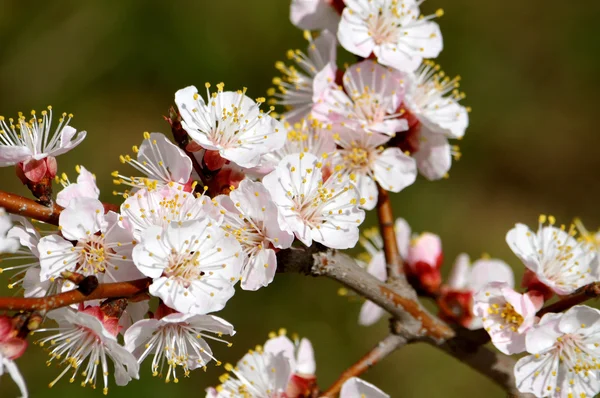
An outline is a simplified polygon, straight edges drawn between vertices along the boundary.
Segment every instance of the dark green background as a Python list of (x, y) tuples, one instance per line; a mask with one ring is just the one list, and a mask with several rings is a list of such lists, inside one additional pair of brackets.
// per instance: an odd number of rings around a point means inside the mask
[[(446, 47), (439, 60), (449, 75), (460, 74), (467, 97), (464, 103), (472, 106), (471, 125), (460, 146), (464, 158), (452, 167), (450, 180), (432, 183), (422, 180), (394, 197), (396, 214), (405, 217), (417, 231), (428, 230), (442, 235), (445, 251), (445, 274), (457, 254), (464, 251), (477, 258), (484, 251), (510, 262), (519, 277), (523, 269), (504, 242), (505, 233), (517, 221), (535, 224), (539, 213), (554, 213), (562, 223), (580, 215), (594, 229), (598, 224), (598, 103), (600, 42), (597, 30), (600, 2), (516, 1), (428, 0), (422, 8), (428, 13), (442, 6), (447, 13), (440, 21)], [(103, 200), (113, 201), (110, 171), (124, 170), (117, 157), (141, 141), (143, 131), (169, 131), (161, 117), (172, 103), (175, 90), (190, 84), (224, 81), (229, 89), (247, 86), (252, 97), (263, 96), (275, 73), (274, 62), (283, 58), (287, 48), (305, 48), (301, 33), (288, 22), (288, 0), (153, 1), (149, 0), (35, 2), (19, 0), (2, 0), (0, 16), (0, 114), (8, 116), (53, 104), (55, 110), (75, 113), (74, 127), (88, 131), (88, 138), (77, 150), (59, 158), (59, 167), (73, 178), (75, 164), (83, 164), (97, 174)], [(316, 349), (319, 382), (325, 387), (386, 333), (386, 321), (368, 329), (355, 325), (360, 303), (336, 296), (337, 285), (333, 282), (294, 275), (280, 275), (270, 287), (257, 292), (239, 292), (220, 315), (235, 324), (237, 331), (232, 349), (214, 344), (214, 352), (224, 362), (234, 362), (249, 348), (265, 341), (268, 332), (283, 326), (311, 339)], [(363, 376), (395, 397), (423, 397), (504, 396), (491, 382), (431, 347), (411, 346), (397, 352)], [(142, 369), (142, 379), (120, 389), (111, 384), (111, 397), (203, 396), (204, 387), (216, 384), (222, 368), (194, 372), (192, 378), (168, 385), (152, 377), (147, 366)], [(68, 377), (52, 389), (46, 387), (60, 369), (45, 367), (46, 354), (33, 345), (18, 363), (28, 382), (32, 397), (60, 397), (101, 396), (101, 389), (95, 391), (68, 384)], [(0, 169), (1, 189), (27, 194), (10, 168)], [(0, 383), (0, 397), (13, 397), (18, 393), (6, 375)], [(373, 225), (375, 215), (371, 213), (365, 225)]]

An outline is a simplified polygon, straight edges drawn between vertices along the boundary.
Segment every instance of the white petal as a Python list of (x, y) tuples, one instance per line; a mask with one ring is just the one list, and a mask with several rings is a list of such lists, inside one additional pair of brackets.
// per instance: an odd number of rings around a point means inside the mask
[(356, 377), (352, 377), (345, 382), (342, 386), (340, 393), (340, 398), (356, 398), (360, 397), (371, 398), (389, 398), (389, 395), (385, 393), (375, 386), (363, 380)]

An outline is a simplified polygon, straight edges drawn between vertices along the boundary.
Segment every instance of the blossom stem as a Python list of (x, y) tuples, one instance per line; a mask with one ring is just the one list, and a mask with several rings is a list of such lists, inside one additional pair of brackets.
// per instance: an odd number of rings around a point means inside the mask
[(338, 379), (325, 391), (318, 396), (324, 397), (332, 397), (337, 396), (344, 382), (353, 377), (357, 377), (366, 371), (371, 367), (382, 360), (397, 349), (407, 344), (408, 340), (402, 336), (391, 334), (382, 340), (366, 354), (342, 373)]
[(127, 298), (137, 296), (146, 291), (151, 283), (151, 278), (144, 278), (125, 282), (99, 284), (91, 293), (87, 295), (76, 289), (71, 291), (41, 298), (4, 297), (0, 297), (0, 310), (17, 311), (47, 311), (91, 300), (114, 298)]
[(600, 282), (594, 282), (579, 289), (574, 293), (561, 299), (560, 300), (541, 309), (537, 314), (540, 317), (547, 313), (556, 313), (561, 312), (590, 299), (600, 297)]
[(389, 195), (387, 191), (377, 184), (378, 190), (378, 194), (377, 211), (380, 229), (383, 240), (383, 246), (386, 260), (388, 279), (393, 279), (403, 274), (403, 262), (399, 252), (394, 227), (395, 220)]

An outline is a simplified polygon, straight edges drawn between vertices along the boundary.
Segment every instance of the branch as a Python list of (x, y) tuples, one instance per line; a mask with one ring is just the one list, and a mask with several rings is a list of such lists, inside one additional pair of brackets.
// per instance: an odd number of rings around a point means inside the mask
[(560, 300), (541, 309), (537, 314), (540, 317), (547, 313), (556, 313), (561, 312), (590, 299), (600, 297), (600, 282), (594, 282), (579, 289), (573, 294), (565, 297)]
[(381, 233), (383, 239), (385, 256), (387, 265), (387, 272), (388, 278), (394, 279), (403, 273), (403, 262), (399, 252), (394, 227), (395, 222), (388, 192), (377, 183), (378, 191), (378, 196), (377, 211)]
[(125, 282), (100, 284), (88, 294), (78, 290), (74, 290), (46, 297), (40, 298), (0, 297), (0, 310), (4, 310), (15, 311), (19, 310), (28, 311), (48, 311), (54, 309), (84, 302), (90, 300), (113, 298), (128, 298), (136, 296), (146, 292), (151, 282), (151, 278), (144, 278)]
[(381, 341), (370, 351), (340, 375), (340, 376), (326, 391), (319, 395), (321, 397), (333, 397), (337, 395), (341, 389), (342, 385), (350, 378), (359, 376), (366, 371), (372, 366), (379, 362), (397, 349), (407, 344), (408, 340), (404, 337), (397, 335), (391, 334)]

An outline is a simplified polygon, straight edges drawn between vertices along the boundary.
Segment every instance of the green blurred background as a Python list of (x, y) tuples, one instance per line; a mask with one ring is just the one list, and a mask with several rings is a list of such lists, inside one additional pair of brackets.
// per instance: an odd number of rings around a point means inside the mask
[[(505, 233), (517, 221), (535, 224), (539, 213), (553, 213), (563, 223), (578, 215), (593, 229), (600, 223), (598, 205), (598, 105), (596, 89), (600, 88), (600, 41), (595, 27), (600, 13), (600, 2), (516, 1), (429, 0), (422, 7), (427, 14), (442, 6), (447, 13), (440, 21), (446, 46), (439, 60), (449, 75), (462, 74), (467, 106), (472, 106), (471, 125), (460, 146), (464, 158), (453, 166), (448, 180), (432, 183), (421, 180), (395, 197), (396, 215), (405, 217), (416, 231), (428, 230), (441, 235), (445, 250), (445, 274), (458, 253), (465, 251), (475, 258), (485, 251), (512, 264), (519, 278), (523, 269), (504, 242)], [(142, 140), (142, 131), (169, 131), (161, 117), (172, 103), (175, 90), (188, 85), (224, 81), (231, 90), (246, 85), (252, 98), (264, 95), (275, 72), (273, 65), (290, 48), (305, 48), (301, 33), (288, 22), (289, 0), (152, 1), (148, 0), (91, 1), (57, 0), (49, 2), (3, 0), (0, 16), (0, 113), (7, 116), (52, 104), (55, 110), (75, 113), (72, 125), (88, 131), (88, 137), (77, 150), (59, 158), (60, 169), (75, 178), (75, 164), (82, 164), (97, 174), (103, 200), (113, 201), (110, 171), (123, 168), (117, 157)], [(224, 362), (236, 362), (248, 348), (264, 342), (269, 331), (284, 327), (310, 339), (315, 346), (320, 384), (326, 386), (386, 333), (386, 321), (367, 329), (356, 325), (360, 302), (338, 297), (335, 282), (293, 275), (278, 275), (274, 283), (258, 292), (239, 292), (220, 315), (233, 323), (238, 331), (232, 348), (214, 344), (215, 354)], [(401, 349), (363, 376), (394, 397), (423, 397), (504, 396), (491, 382), (433, 348), (420, 345)], [(170, 385), (152, 377), (147, 366), (141, 372), (142, 380), (117, 389), (111, 379), (111, 397), (204, 396), (203, 388), (216, 384), (223, 369), (210, 366), (208, 372), (195, 371), (192, 377)], [(50, 390), (47, 385), (60, 371), (45, 365), (45, 353), (34, 345), (19, 362), (33, 397), (60, 397), (101, 396), (101, 389), (94, 391), (69, 384), (67, 378)], [(14, 175), (13, 168), (0, 169), (1, 189), (27, 194)], [(6, 375), (0, 383), (0, 397), (14, 397), (18, 392)], [(373, 225), (375, 215), (371, 213), (366, 225)]]

